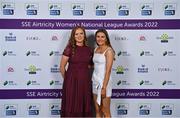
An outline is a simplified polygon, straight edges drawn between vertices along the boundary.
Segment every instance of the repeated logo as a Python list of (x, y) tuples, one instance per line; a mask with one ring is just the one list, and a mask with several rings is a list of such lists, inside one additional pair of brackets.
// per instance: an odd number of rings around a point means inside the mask
[(163, 54), (163, 56), (176, 56), (176, 54), (172, 51), (164, 51)]
[(131, 54), (126, 51), (118, 51), (117, 54), (117, 56), (131, 56), (129, 55)]
[(15, 81), (11, 80), (7, 80), (3, 82), (3, 85), (6, 86), (17, 86), (17, 83)]
[(162, 115), (165, 116), (169, 116), (173, 114), (174, 104), (166, 103), (164, 103), (160, 105)]
[(129, 86), (130, 84), (128, 81), (124, 80), (118, 80), (117, 83), (118, 86), (122, 85), (126, 85)]
[(37, 51), (27, 51), (26, 54), (26, 56), (40, 56), (39, 52), (38, 54)]
[(161, 41), (161, 43), (168, 43), (169, 38), (170, 39), (174, 39), (174, 37), (168, 35), (168, 34), (165, 33), (163, 34), (162, 35), (157, 37), (157, 39), (160, 39)]
[(27, 39), (25, 40), (31, 40), (36, 41), (41, 39), (37, 36), (29, 36), (25, 38)]
[(5, 111), (5, 115), (8, 116), (16, 116), (17, 114), (18, 106), (15, 104), (8, 104), (6, 105), (5, 103), (4, 107)]
[(9, 50), (10, 51), (5, 51), (3, 52), (3, 56), (16, 56), (16, 55), (13, 51)]
[(128, 71), (129, 71), (129, 69), (122, 66), (117, 66), (117, 68), (113, 68), (111, 69), (117, 73), (115, 74), (123, 74)]
[(142, 64), (141, 67), (138, 68), (138, 73), (148, 73), (149, 69), (149, 68), (144, 65), (146, 64)]
[(50, 80), (49, 83), (50, 86), (54, 85), (58, 85), (58, 86), (63, 84), (58, 80)]
[(130, 4), (119, 4), (118, 7), (118, 15), (121, 16), (128, 16), (129, 14), (130, 8)]
[(5, 41), (16, 41), (16, 36), (12, 34), (14, 33), (10, 32), (6, 37), (5, 35)]
[(153, 56), (153, 54), (149, 51), (142, 51), (141, 53), (140, 51), (140, 56)]
[(141, 15), (144, 16), (151, 16), (152, 14), (153, 6), (154, 5), (150, 3), (148, 4), (142, 4), (141, 7)]
[(146, 41), (146, 39), (147, 41), (146, 36), (142, 35), (140, 36), (139, 37), (139, 41)]
[(36, 66), (32, 65), (28, 66), (30, 67), (24, 69), (25, 71), (29, 71), (29, 74), (36, 74), (38, 72), (36, 71), (41, 71), (41, 68), (37, 68)]
[(35, 80), (30, 80), (28, 81), (27, 81), (26, 85), (28, 86), (32, 85), (30, 86), (36, 86), (41, 84), (37, 81)]
[(176, 4), (164, 4), (164, 8), (163, 6), (164, 10), (164, 15), (167, 16), (171, 16), (175, 15), (176, 9)]
[(172, 68), (166, 67), (158, 67), (158, 72), (172, 72), (173, 71)]
[(106, 16), (107, 12), (107, 4), (95, 4), (95, 10), (96, 16)]
[(8, 67), (7, 72), (11, 73), (14, 72), (14, 68), (12, 67)]
[(116, 104), (117, 115), (127, 115), (128, 114), (129, 104), (125, 103), (118, 103), (120, 104)]
[(153, 83), (148, 80), (141, 80), (139, 83), (139, 85), (153, 85), (151, 84)]
[(49, 56), (61, 56), (62, 54), (58, 51), (51, 51), (49, 54)]
[(77, 4), (72, 4), (72, 10), (73, 16), (82, 16), (84, 12), (85, 5), (81, 3), (75, 3)]
[(163, 86), (175, 86), (176, 84), (174, 81), (170, 80), (164, 80), (162, 83)]
[(60, 69), (56, 63), (54, 66), (50, 68), (51, 73), (59, 73), (60, 71)]
[(2, 7), (3, 15), (14, 15), (15, 4), (13, 3), (2, 3)]
[(142, 103), (144, 104), (139, 104), (139, 115), (144, 115), (142, 116), (146, 115), (150, 115), (151, 108), (151, 104), (145, 103), (147, 104)]
[(25, 4), (26, 15), (37, 15), (39, 7), (37, 6), (40, 6), (36, 3), (37, 4)]
[(116, 41), (124, 41), (128, 40), (128, 38), (124, 36), (117, 36), (113, 39)]
[(49, 11), (50, 15), (55, 16), (59, 16), (61, 13), (61, 9), (62, 11), (61, 7), (62, 9), (61, 4), (49, 4)]
[(51, 39), (53, 41), (58, 41), (59, 40), (57, 36), (55, 35), (53, 35)]
[(60, 115), (61, 111), (60, 108), (60, 104), (58, 103), (53, 103), (49, 105), (50, 109), (50, 114), (53, 116)]
[(40, 108), (40, 104), (29, 104), (27, 105), (28, 115), (32, 116), (36, 116), (39, 115)]

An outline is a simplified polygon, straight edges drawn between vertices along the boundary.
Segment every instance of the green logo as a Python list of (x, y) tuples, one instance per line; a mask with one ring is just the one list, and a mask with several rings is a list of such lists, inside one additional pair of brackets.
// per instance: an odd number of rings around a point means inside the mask
[(163, 34), (162, 36), (161, 34), (160, 40), (161, 38), (161, 42), (166, 43), (168, 42), (168, 38), (169, 38), (168, 34)]
[(124, 70), (123, 66), (118, 66), (116, 70), (116, 73), (119, 74), (124, 74)]
[(29, 74), (36, 74), (37, 69), (36, 68), (34, 65), (30, 65), (29, 68)]

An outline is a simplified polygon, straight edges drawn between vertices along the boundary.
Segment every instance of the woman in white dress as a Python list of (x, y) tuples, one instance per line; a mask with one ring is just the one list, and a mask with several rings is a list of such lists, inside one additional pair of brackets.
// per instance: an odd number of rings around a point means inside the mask
[(111, 45), (107, 31), (104, 29), (99, 29), (95, 34), (96, 42), (98, 46), (98, 47), (95, 48), (94, 53), (93, 59), (94, 65), (94, 70), (92, 78), (93, 82), (93, 96), (95, 107), (96, 113), (96, 117), (111, 117), (110, 107), (110, 103), (112, 91), (112, 84), (111, 71), (113, 63), (115, 53)]

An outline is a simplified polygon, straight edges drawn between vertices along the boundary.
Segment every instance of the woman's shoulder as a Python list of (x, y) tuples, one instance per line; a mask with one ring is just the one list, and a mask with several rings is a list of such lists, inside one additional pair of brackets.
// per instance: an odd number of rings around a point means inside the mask
[(109, 46), (108, 46), (105, 51), (104, 53), (110, 53), (114, 54), (115, 53), (113, 48)]

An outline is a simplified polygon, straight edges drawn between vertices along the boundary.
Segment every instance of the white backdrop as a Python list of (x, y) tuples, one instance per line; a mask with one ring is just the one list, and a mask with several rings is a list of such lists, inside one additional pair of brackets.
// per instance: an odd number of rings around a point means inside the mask
[(1, 52), (0, 65), (0, 117), (42, 117), (44, 118), (59, 117), (61, 102), (61, 91), (63, 80), (59, 72), (59, 64), (62, 52), (69, 38), (71, 29), (75, 26), (80, 25), (85, 27), (91, 48), (94, 46), (94, 34), (97, 29), (102, 28), (106, 28), (109, 33), (112, 45), (116, 52), (116, 59), (112, 68), (113, 86), (113, 92), (111, 106), (111, 112), (113, 117), (138, 117), (165, 117), (180, 118), (180, 67), (179, 58), (180, 50), (178, 37), (180, 37), (180, 0), (132, 0), (106, 0), (79, 0), (75, 1), (71, 0), (28, 0), (24, 1), (20, 0), (0, 0), (0, 48)]

